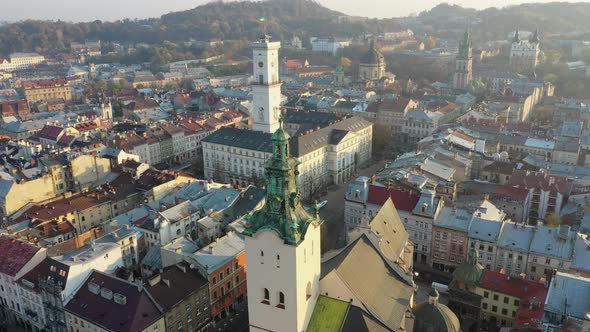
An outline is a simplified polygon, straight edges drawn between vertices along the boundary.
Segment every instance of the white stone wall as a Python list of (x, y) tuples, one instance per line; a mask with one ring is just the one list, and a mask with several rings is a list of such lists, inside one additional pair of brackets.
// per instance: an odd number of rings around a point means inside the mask
[[(320, 226), (310, 225), (307, 231), (304, 241), (297, 246), (287, 245), (272, 230), (263, 230), (251, 237), (246, 237), (246, 246), (248, 273), (247, 285), (248, 289), (248, 308), (251, 331), (290, 331), (297, 332), (305, 330), (310, 319), (319, 293), (319, 279), (321, 270), (320, 251)], [(285, 295), (284, 309), (279, 304), (279, 291)], [(268, 289), (270, 295), (268, 303), (264, 302), (264, 289)]]

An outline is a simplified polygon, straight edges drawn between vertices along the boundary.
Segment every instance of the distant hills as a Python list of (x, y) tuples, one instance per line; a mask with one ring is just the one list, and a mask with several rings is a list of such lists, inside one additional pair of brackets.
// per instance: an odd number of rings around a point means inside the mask
[[(0, 55), (18, 51), (32, 51), (49, 52), (67, 49), (72, 41), (81, 42), (88, 39), (129, 43), (143, 42), (157, 44), (167, 40), (175, 42), (194, 40), (229, 39), (255, 39), (262, 32), (262, 24), (258, 20), (261, 15), (266, 17), (265, 30), (277, 39), (286, 39), (298, 34), (306, 42), (309, 37), (315, 35), (358, 35), (365, 32), (377, 33), (399, 29), (401, 19), (371, 19), (337, 20), (347, 15), (327, 8), (311, 0), (268, 0), (261, 2), (213, 2), (190, 10), (166, 14), (159, 18), (139, 20), (126, 20), (111, 22), (70, 23), (61, 21), (37, 21), (29, 20), (0, 26)], [(590, 3), (547, 3), (512, 6), (500, 9), (492, 8), (480, 11), (444, 4), (419, 14), (416, 20), (429, 26), (433, 31), (461, 29), (471, 25), (476, 35), (487, 38), (502, 36), (518, 27), (529, 30), (538, 27), (543, 31), (552, 33), (580, 30), (590, 31)]]

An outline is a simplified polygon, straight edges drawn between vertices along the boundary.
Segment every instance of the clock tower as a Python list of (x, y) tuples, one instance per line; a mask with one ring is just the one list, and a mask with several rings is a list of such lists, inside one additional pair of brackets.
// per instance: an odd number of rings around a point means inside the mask
[(279, 129), (272, 135), (273, 155), (265, 165), (266, 191), (266, 201), (264, 207), (247, 218), (246, 227), (244, 232), (245, 238), (248, 274), (247, 278), (248, 304), (250, 331), (300, 332), (305, 331), (314, 309), (319, 293), (319, 280), (321, 271), (320, 246), (320, 228), (318, 206), (311, 215), (303, 208), (296, 184), (298, 160), (289, 155), (289, 135), (281, 126), (279, 120)]
[(281, 84), (279, 80), (279, 73), (278, 52), (280, 48), (280, 42), (271, 42), (269, 36), (263, 35), (258, 41), (251, 44), (253, 51), (253, 69), (254, 81), (252, 86), (253, 98), (253, 109), (251, 115), (254, 119), (253, 130), (269, 133), (274, 133), (279, 127), (280, 108), (281, 98)]

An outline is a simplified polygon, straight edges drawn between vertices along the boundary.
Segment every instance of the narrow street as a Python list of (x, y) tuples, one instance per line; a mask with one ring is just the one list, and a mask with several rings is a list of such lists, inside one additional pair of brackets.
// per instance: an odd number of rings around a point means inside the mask
[(344, 195), (350, 182), (354, 182), (357, 177), (362, 176), (370, 177), (384, 167), (386, 160), (372, 161), (368, 166), (358, 171), (356, 175), (351, 178), (348, 182), (328, 187), (328, 195), (322, 196), (321, 200), (327, 200), (328, 202), (320, 211), (320, 216), (323, 222), (322, 231), (322, 252), (326, 252), (330, 250), (339, 248), (345, 245), (344, 209)]

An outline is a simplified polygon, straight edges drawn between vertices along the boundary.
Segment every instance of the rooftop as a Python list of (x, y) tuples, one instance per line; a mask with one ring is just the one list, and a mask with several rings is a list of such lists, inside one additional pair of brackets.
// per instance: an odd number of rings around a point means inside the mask
[(245, 239), (240, 235), (233, 232), (228, 232), (226, 236), (217, 239), (209, 245), (194, 253), (191, 257), (194, 260), (201, 266), (206, 269), (207, 273), (210, 274), (214, 272), (226, 263), (235, 258), (243, 252), (245, 252)]
[(558, 228), (554, 228), (546, 226), (538, 226), (532, 240), (530, 248), (530, 253), (549, 257), (554, 257), (559, 259), (568, 260), (572, 258), (574, 243), (576, 233), (570, 229), (570, 226), (562, 225)]
[(339, 300), (320, 295), (317, 300), (312, 316), (308, 325), (308, 331), (312, 332), (340, 332), (349, 308), (349, 302)]
[(565, 314), (580, 319), (587, 320), (586, 315), (590, 310), (590, 278), (588, 278), (562, 272), (557, 272), (550, 284), (545, 303), (545, 311), (551, 312), (560, 315)]
[(7, 236), (0, 236), (0, 251), (3, 255), (0, 255), (0, 273), (10, 276), (15, 276), (35, 255), (40, 249), (40, 248), (27, 243), (12, 238)]
[(73, 299), (64, 307), (66, 311), (106, 330), (126, 332), (142, 331), (163, 316), (160, 310), (143, 287), (99, 272), (93, 271), (78, 291), (74, 295)]
[(367, 203), (376, 205), (383, 206), (386, 201), (391, 198), (395, 206), (399, 210), (408, 211), (412, 211), (416, 205), (420, 198), (420, 194), (416, 192), (408, 191), (403, 191), (392, 188), (388, 188), (381, 185), (370, 184), (369, 191), (367, 201)]
[(500, 233), (497, 243), (497, 247), (504, 248), (511, 250), (515, 250), (523, 252), (528, 252), (531, 243), (535, 232), (535, 227), (530, 225), (518, 224), (510, 222), (506, 222)]
[(208, 283), (206, 279), (201, 276), (196, 270), (190, 269), (186, 263), (181, 264), (168, 267), (161, 274), (154, 278), (150, 279), (147, 290), (158, 304), (166, 311), (168, 311), (188, 297), (202, 289), (208, 287)]

